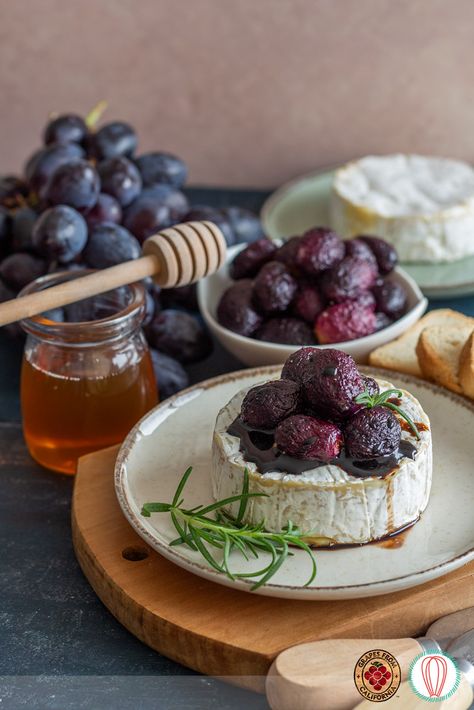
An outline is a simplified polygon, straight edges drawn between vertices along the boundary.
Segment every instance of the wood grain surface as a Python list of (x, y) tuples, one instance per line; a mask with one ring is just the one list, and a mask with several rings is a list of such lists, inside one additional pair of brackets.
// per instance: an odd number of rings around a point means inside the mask
[(372, 598), (344, 601), (296, 601), (264, 597), (230, 589), (195, 576), (160, 556), (141, 540), (122, 515), (113, 490), (113, 468), (118, 446), (81, 458), (73, 495), (72, 522), (74, 548), (81, 567), (101, 600), (124, 626), (144, 642), (161, 653), (191, 668), (210, 675), (231, 677), (231, 682), (263, 692), (265, 675), (277, 654), (295, 644), (330, 638), (351, 638), (384, 639), (421, 635), (436, 618), (474, 604), (474, 562), (439, 579), (414, 589)]

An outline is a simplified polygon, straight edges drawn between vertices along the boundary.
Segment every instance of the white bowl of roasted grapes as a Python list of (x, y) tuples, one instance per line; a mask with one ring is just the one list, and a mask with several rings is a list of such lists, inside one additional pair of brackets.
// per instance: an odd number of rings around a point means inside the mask
[(332, 347), (336, 344), (359, 362), (364, 362), (373, 349), (397, 337), (420, 318), (426, 309), (427, 301), (412, 278), (398, 266), (397, 253), (393, 247), (378, 237), (361, 235), (345, 241), (330, 228), (314, 227), (304, 234), (284, 241), (259, 240), (247, 246), (238, 245), (229, 249), (227, 263), (222, 269), (199, 284), (198, 297), (201, 311), (208, 326), (222, 345), (244, 363), (252, 366), (284, 363), (290, 354), (302, 346)]

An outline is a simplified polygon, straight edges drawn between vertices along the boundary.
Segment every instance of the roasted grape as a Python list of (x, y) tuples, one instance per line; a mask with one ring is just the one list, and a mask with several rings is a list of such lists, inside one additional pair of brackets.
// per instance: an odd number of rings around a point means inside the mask
[(278, 425), (275, 434), (275, 442), (279, 450), (288, 455), (303, 460), (329, 461), (338, 457), (341, 451), (343, 443), (342, 431), (335, 424), (309, 416), (296, 414), (285, 419)]
[(231, 263), (229, 269), (230, 277), (236, 280), (243, 278), (251, 278), (256, 276), (262, 266), (267, 262), (271, 260), (277, 249), (273, 242), (265, 238), (252, 243), (237, 254)]
[(288, 357), (282, 370), (282, 378), (289, 379), (304, 385), (309, 378), (318, 371), (314, 363), (318, 359), (320, 351), (313, 347), (303, 347)]
[(394, 247), (383, 239), (374, 236), (364, 235), (359, 235), (358, 238), (367, 244), (375, 256), (381, 274), (388, 274), (394, 269), (398, 262), (398, 256)]
[(181, 159), (174, 155), (162, 152), (152, 152), (139, 156), (134, 160), (140, 172), (143, 182), (143, 186), (148, 187), (157, 184), (167, 184), (179, 189), (183, 186), (187, 178), (187, 166)]
[(310, 286), (303, 286), (298, 292), (292, 304), (292, 311), (297, 317), (301, 318), (313, 326), (318, 315), (324, 310), (324, 300), (317, 288)]
[(385, 313), (379, 312), (375, 312), (375, 331), (377, 332), (389, 326), (393, 322)]
[(90, 142), (90, 148), (93, 155), (96, 159), (101, 160), (122, 156), (131, 156), (137, 148), (138, 140), (135, 131), (128, 123), (117, 121), (103, 125), (96, 133), (92, 135)]
[(50, 260), (56, 260), (62, 263), (67, 263), (73, 260), (83, 249), (87, 241), (87, 225), (83, 217), (74, 209), (65, 205), (58, 205), (47, 210), (39, 217), (34, 226), (32, 236), (32, 242), (35, 249)]
[(282, 420), (298, 411), (302, 403), (301, 392), (299, 384), (289, 380), (279, 379), (256, 386), (248, 390), (242, 402), (241, 409), (241, 419), (249, 426), (257, 429), (270, 430), (277, 426)]
[(78, 210), (82, 210), (86, 211), (90, 209), (96, 204), (100, 190), (100, 182), (99, 177), (94, 167), (83, 159), (61, 165), (53, 174), (46, 187), (44, 193), (45, 199), (52, 205), (64, 204), (73, 207)]
[(299, 241), (296, 256), (296, 262), (297, 266), (310, 276), (316, 276), (328, 269), (336, 265), (344, 256), (345, 250), (344, 243), (336, 233), (329, 229), (323, 228), (315, 228), (306, 232)]
[(255, 337), (260, 340), (268, 342), (272, 342), (289, 345), (310, 345), (315, 343), (314, 335), (310, 326), (300, 319), (289, 317), (275, 317), (267, 320), (258, 330)]
[(317, 319), (315, 329), (317, 337), (320, 343), (325, 344), (343, 342), (353, 340), (370, 334), (375, 332), (376, 324), (376, 319), (373, 307), (361, 305), (356, 301), (345, 301), (331, 306), (321, 313)]
[(52, 120), (47, 125), (44, 134), (44, 143), (47, 145), (54, 143), (59, 144), (82, 143), (88, 134), (88, 130), (84, 120), (80, 116), (73, 114), (63, 114)]
[(311, 375), (304, 380), (304, 387), (307, 401), (315, 411), (336, 419), (346, 416), (352, 409), (355, 397), (364, 391), (365, 384), (362, 376), (359, 372), (353, 358), (339, 350), (333, 349), (320, 349), (315, 351), (310, 362), (310, 369)]
[(280, 313), (286, 310), (292, 301), (297, 291), (297, 283), (290, 273), (282, 263), (274, 261), (269, 261), (261, 269), (255, 280), (254, 285), (253, 295), (256, 306), (263, 314), (271, 314)]
[(283, 243), (283, 245), (278, 248), (274, 255), (274, 260), (282, 262), (293, 272), (298, 272), (299, 268), (297, 265), (297, 256), (299, 245), (301, 241), (301, 237), (292, 237)]
[(352, 416), (345, 427), (345, 441), (347, 453), (352, 457), (359, 460), (369, 460), (377, 457), (390, 455), (399, 448), (401, 437), (401, 426), (396, 416), (389, 409), (380, 406), (367, 409), (362, 409)]
[(408, 299), (406, 291), (399, 283), (392, 281), (385, 281), (380, 285), (373, 287), (373, 293), (375, 298), (377, 310), (385, 314), (392, 319), (398, 319), (406, 312)]
[(141, 242), (162, 229), (169, 227), (181, 221), (189, 208), (188, 200), (183, 193), (167, 185), (156, 185), (146, 189), (126, 208), (123, 221), (124, 226)]
[(353, 257), (364, 261), (368, 261), (378, 267), (376, 259), (374, 254), (367, 243), (360, 239), (354, 238), (344, 242), (345, 246), (345, 253), (346, 257)]
[(330, 301), (339, 302), (349, 299), (355, 298), (363, 292), (369, 289), (374, 285), (377, 274), (377, 270), (371, 262), (365, 261), (355, 257), (347, 256), (336, 265), (324, 273), (321, 278), (320, 285), (323, 294)]
[(136, 166), (129, 160), (123, 156), (105, 160), (98, 165), (98, 171), (100, 178), (102, 191), (114, 197), (123, 208), (129, 205), (140, 193), (142, 186), (142, 182), (140, 174)]
[(261, 315), (257, 312), (253, 304), (252, 298), (253, 294), (253, 285), (251, 280), (242, 279), (231, 286), (225, 291), (220, 300), (217, 310), (217, 314), (218, 322), (226, 328), (241, 335), (249, 337), (253, 335), (261, 325), (263, 320)]

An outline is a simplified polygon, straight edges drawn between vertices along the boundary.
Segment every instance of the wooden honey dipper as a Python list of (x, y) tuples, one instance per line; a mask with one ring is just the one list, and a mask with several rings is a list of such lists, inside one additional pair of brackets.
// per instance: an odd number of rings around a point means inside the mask
[(0, 326), (37, 315), (54, 308), (61, 307), (97, 295), (151, 276), (163, 289), (190, 284), (214, 272), (223, 265), (226, 255), (226, 243), (221, 231), (214, 223), (207, 221), (181, 223), (148, 238), (143, 245), (143, 257), (86, 275), (28, 295), (4, 302), (0, 306)]

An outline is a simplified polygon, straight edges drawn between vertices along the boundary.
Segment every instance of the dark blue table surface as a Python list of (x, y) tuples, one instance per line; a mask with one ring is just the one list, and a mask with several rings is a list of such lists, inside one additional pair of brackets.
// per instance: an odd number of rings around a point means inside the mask
[[(0, 420), (3, 433), (1, 441), (8, 454), (0, 452), (1, 489), (0, 505), (0, 699), (2, 707), (62, 708), (184, 708), (267, 708), (263, 697), (196, 674), (156, 653), (135, 638), (119, 624), (97, 598), (84, 577), (75, 559), (71, 545), (69, 511), (73, 479), (49, 472), (32, 463), (21, 440), (20, 428), (19, 379), (22, 345), (12, 341), (0, 330)], [(212, 204), (219, 207), (236, 204), (258, 210), (267, 193), (252, 191), (195, 188), (187, 190), (194, 203)], [(193, 382), (243, 366), (217, 345), (208, 360), (189, 368)], [(432, 302), (429, 307), (450, 307), (474, 316), (474, 297)]]

